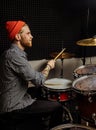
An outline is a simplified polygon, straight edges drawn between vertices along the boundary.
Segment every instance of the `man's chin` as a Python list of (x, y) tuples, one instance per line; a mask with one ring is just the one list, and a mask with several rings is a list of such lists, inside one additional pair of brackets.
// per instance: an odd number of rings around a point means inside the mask
[(29, 47), (32, 47), (32, 44), (30, 44)]
[(31, 42), (26, 46), (31, 47), (32, 47), (32, 43)]

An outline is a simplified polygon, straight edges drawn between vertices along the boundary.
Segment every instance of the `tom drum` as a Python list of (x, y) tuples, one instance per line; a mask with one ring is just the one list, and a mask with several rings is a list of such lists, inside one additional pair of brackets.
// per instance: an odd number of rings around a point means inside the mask
[(96, 120), (96, 75), (91, 75), (87, 76), (88, 75), (84, 76), (83, 76), (74, 80), (72, 86), (73, 91), (77, 93), (76, 95), (78, 96), (76, 97), (78, 102), (78, 109), (80, 110), (80, 114), (82, 118), (91, 122), (95, 122)]
[(78, 78), (85, 75), (89, 75), (96, 74), (96, 65), (92, 64), (86, 64), (88, 65), (83, 65), (75, 69), (73, 73), (74, 77), (74, 78)]

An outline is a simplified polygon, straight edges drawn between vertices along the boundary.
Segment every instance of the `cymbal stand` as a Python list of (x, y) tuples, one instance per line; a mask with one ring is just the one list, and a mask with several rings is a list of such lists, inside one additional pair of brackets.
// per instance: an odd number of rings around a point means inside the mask
[[(63, 78), (63, 58), (61, 58), (61, 73), (60, 77)], [(61, 46), (62, 44), (62, 50), (63, 48), (63, 40), (62, 42)], [(62, 57), (62, 54), (61, 55)]]
[(84, 45), (83, 57), (81, 60), (82, 60), (83, 64), (84, 65), (85, 65), (86, 59), (86, 47)]
[[(87, 17), (86, 21), (87, 19), (86, 23), (87, 35), (88, 38), (88, 32), (89, 20), (89, 15), (90, 11), (89, 13), (89, 8), (88, 6), (87, 13)], [(86, 46), (84, 46), (84, 56), (82, 60), (83, 61), (83, 65), (85, 65), (85, 58), (86, 50)]]
[(63, 78), (63, 58), (61, 58), (61, 72), (60, 77)]

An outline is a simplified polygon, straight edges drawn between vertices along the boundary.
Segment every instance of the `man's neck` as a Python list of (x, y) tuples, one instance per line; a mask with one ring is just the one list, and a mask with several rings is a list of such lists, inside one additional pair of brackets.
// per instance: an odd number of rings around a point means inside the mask
[(20, 41), (14, 41), (13, 44), (16, 44), (18, 47), (19, 48), (22, 50), (26, 49), (21, 45)]

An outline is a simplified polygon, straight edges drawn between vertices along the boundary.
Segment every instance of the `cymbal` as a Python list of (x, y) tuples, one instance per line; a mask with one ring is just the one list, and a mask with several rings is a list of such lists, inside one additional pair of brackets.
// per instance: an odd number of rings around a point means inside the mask
[(84, 46), (96, 46), (96, 38), (87, 38), (89, 39), (85, 39), (77, 41), (77, 45)]
[[(65, 52), (61, 54), (58, 58), (59, 59), (67, 58), (71, 58), (75, 56), (75, 54), (67, 53), (69, 52)], [(60, 53), (58, 52), (54, 52), (49, 55), (53, 58), (54, 58)]]

